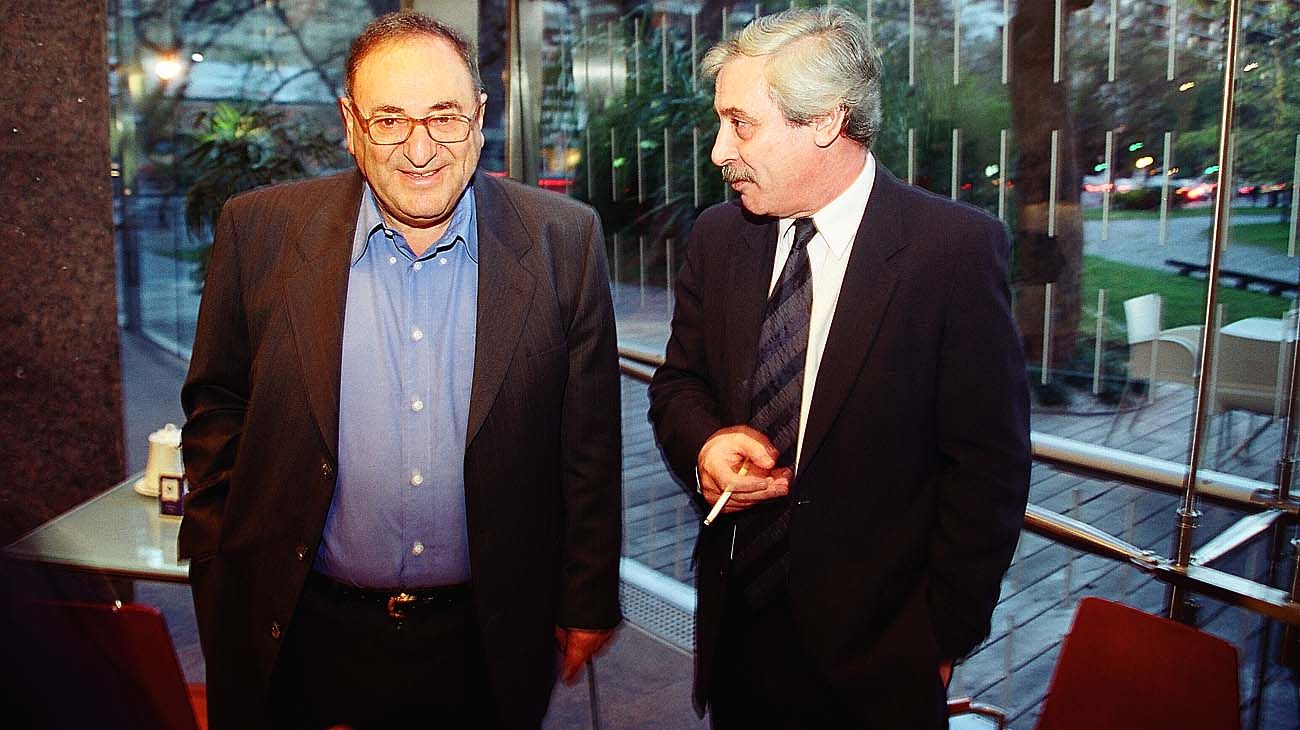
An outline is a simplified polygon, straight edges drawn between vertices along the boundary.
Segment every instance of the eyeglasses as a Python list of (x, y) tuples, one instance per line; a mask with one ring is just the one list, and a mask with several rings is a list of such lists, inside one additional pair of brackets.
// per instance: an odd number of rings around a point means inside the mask
[(364, 117), (353, 101), (349, 101), (354, 113), (370, 140), (377, 145), (394, 145), (406, 143), (417, 126), (424, 126), (433, 141), (443, 144), (451, 144), (465, 141), (469, 137), (472, 126), (482, 109), (482, 103), (478, 106), (474, 117), (458, 114), (437, 114), (418, 119), (398, 114), (377, 114), (369, 118)]

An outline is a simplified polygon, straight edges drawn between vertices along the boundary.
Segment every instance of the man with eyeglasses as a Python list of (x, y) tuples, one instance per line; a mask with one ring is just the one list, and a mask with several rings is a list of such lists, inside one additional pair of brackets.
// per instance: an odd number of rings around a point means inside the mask
[(485, 99), (472, 47), (458, 33), (419, 13), (394, 13), (375, 20), (355, 41), (347, 61), (345, 96), (338, 102), (357, 171), (259, 190), (231, 200), (219, 220), (183, 402), (188, 417), (182, 442), (191, 491), (180, 533), (179, 555), (187, 557), (207, 672), (209, 718), (212, 728), (297, 727), (538, 727), (557, 672), (571, 682), (617, 626), (620, 537), (620, 409), (615, 333), (600, 223), (591, 210), (564, 197), (477, 172)]

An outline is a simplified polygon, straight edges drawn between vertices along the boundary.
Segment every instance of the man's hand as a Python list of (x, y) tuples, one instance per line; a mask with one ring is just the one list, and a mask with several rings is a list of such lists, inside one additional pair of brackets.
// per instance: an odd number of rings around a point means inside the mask
[[(792, 471), (788, 468), (774, 469), (776, 459), (779, 454), (765, 435), (748, 425), (738, 425), (718, 430), (706, 441), (697, 458), (697, 467), (702, 495), (709, 504), (714, 504), (729, 487), (733, 493), (724, 508), (723, 513), (730, 513), (745, 509), (761, 502), (787, 495)], [(743, 465), (745, 473), (740, 473)]]
[(565, 684), (571, 686), (575, 683), (582, 668), (589, 659), (603, 652), (616, 633), (614, 629), (602, 630), (569, 629), (556, 627), (556, 639), (562, 658), (561, 676)]

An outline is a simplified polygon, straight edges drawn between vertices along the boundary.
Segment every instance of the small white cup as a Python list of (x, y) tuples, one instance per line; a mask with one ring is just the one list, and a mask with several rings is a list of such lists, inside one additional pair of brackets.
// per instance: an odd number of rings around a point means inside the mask
[(183, 475), (184, 469), (181, 447), (181, 430), (172, 423), (167, 423), (164, 427), (150, 434), (148, 458), (144, 476), (135, 486), (136, 491), (146, 496), (157, 496), (159, 491), (159, 474)]

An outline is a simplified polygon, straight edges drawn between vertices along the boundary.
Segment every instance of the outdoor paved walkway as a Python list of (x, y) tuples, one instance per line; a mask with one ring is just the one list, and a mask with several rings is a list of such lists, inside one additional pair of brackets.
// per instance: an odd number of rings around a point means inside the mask
[[(1085, 253), (1114, 261), (1165, 271), (1173, 271), (1163, 263), (1167, 259), (1176, 259), (1202, 264), (1207, 263), (1209, 234), (1212, 219), (1207, 208), (1205, 216), (1169, 217), (1165, 245), (1160, 244), (1160, 225), (1158, 219), (1111, 220), (1107, 227), (1100, 221), (1084, 221)], [(1235, 244), (1230, 240), (1221, 262), (1221, 267), (1256, 275), (1295, 281), (1300, 270), (1300, 259), (1262, 247)], [(1278, 209), (1259, 208), (1247, 212), (1234, 212), (1231, 223), (1277, 221)]]

